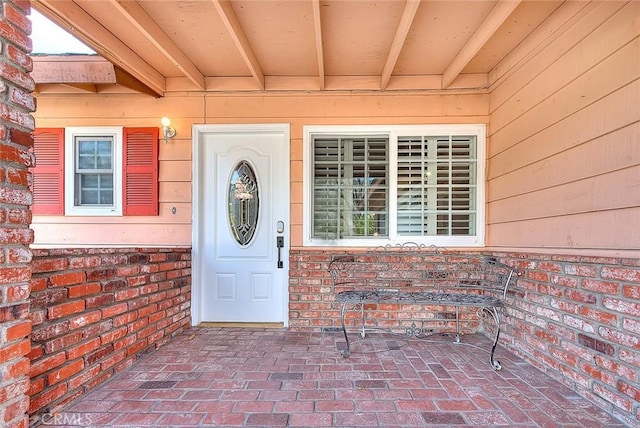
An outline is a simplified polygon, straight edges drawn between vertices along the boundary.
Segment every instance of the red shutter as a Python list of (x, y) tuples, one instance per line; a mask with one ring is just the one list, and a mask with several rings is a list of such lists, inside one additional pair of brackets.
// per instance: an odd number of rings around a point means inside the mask
[(123, 161), (123, 212), (124, 216), (145, 215), (158, 215), (159, 211), (158, 202), (159, 187), (158, 178), (158, 153), (159, 133), (158, 128), (124, 128)]
[(64, 215), (64, 128), (42, 128), (34, 130), (34, 151), (36, 158), (36, 166), (32, 168), (33, 180), (32, 192), (33, 198), (32, 213), (36, 215)]

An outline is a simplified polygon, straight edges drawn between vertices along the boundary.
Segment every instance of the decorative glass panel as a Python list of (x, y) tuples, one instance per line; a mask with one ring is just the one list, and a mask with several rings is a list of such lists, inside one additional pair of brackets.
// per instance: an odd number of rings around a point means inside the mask
[(245, 246), (249, 244), (254, 236), (258, 221), (259, 203), (258, 185), (254, 171), (250, 164), (246, 161), (240, 161), (232, 171), (229, 184), (228, 203), (228, 217), (230, 227), (235, 238), (240, 245)]

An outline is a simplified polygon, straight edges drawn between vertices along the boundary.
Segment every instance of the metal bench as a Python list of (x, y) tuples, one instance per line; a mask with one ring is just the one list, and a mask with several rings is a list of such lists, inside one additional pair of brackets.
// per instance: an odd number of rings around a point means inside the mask
[[(350, 356), (350, 342), (347, 332), (347, 321), (349, 309), (360, 311), (360, 336), (364, 339), (368, 330), (382, 330), (412, 338), (426, 339), (435, 334), (454, 333), (454, 343), (461, 343), (461, 322), (479, 324), (479, 317), (486, 318), (488, 314), (494, 323), (492, 347), (489, 352), (491, 368), (501, 370), (500, 362), (493, 358), (498, 341), (508, 287), (516, 281), (517, 271), (512, 267), (500, 262), (494, 257), (476, 253), (464, 253), (410, 243), (395, 246), (387, 246), (361, 252), (355, 252), (334, 257), (329, 265), (336, 301), (340, 304), (341, 325), (347, 347), (340, 352), (346, 358)], [(378, 310), (403, 314), (413, 311), (419, 315), (410, 320), (405, 316), (392, 319), (366, 315)]]

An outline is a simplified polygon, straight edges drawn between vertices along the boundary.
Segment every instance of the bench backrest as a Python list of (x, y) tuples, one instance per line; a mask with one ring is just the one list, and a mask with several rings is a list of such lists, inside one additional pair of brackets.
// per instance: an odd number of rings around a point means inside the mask
[(406, 291), (458, 292), (463, 291), (483, 294), (489, 293), (504, 300), (509, 286), (515, 283), (517, 276), (516, 269), (499, 261), (494, 257), (476, 253), (464, 253), (413, 244), (405, 244), (400, 246), (387, 246), (365, 251), (337, 256), (330, 262), (329, 267), (335, 293), (348, 290), (385, 288)]

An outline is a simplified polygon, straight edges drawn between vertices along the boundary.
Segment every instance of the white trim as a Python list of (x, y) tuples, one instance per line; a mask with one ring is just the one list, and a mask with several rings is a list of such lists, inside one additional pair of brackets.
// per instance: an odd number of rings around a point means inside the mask
[[(485, 214), (486, 144), (486, 124), (437, 124), (433, 125), (401, 125), (307, 126), (303, 126), (303, 246), (326, 246), (349, 247), (385, 245), (404, 242), (408, 240), (427, 245), (433, 245), (453, 247), (483, 247), (485, 240)], [(373, 135), (384, 135), (389, 137), (390, 145), (390, 184), (395, 180), (397, 164), (397, 138), (401, 135), (448, 136), (453, 135), (475, 135), (477, 139), (477, 201), (476, 234), (472, 236), (435, 236), (406, 238), (397, 236), (397, 229), (395, 224), (389, 223), (389, 238), (381, 238), (331, 240), (311, 239), (311, 186), (313, 166), (313, 155), (311, 151), (311, 136), (320, 134), (326, 136)], [(396, 204), (390, 203), (389, 209), (390, 217), (395, 220), (397, 214)], [(390, 185), (389, 195), (390, 201), (396, 201), (397, 190)]]
[[(201, 182), (203, 174), (203, 154), (202, 147), (204, 134), (237, 132), (246, 133), (251, 132), (280, 134), (285, 143), (281, 157), (284, 161), (287, 176), (290, 176), (290, 123), (282, 124), (231, 124), (193, 125), (192, 130), (192, 274), (191, 307), (191, 326), (196, 326), (202, 322), (203, 303), (202, 299), (203, 263), (200, 249), (202, 244), (198, 233), (200, 225), (203, 220), (200, 212), (202, 207)], [(289, 292), (288, 281), (289, 263), (288, 258), (290, 246), (290, 208), (286, 210), (287, 216), (284, 220), (286, 229), (289, 233), (285, 235), (284, 259), (285, 283), (283, 295), (283, 311), (282, 318), (286, 328), (289, 323)], [(290, 207), (290, 185), (278, 195), (279, 203)]]
[[(122, 196), (123, 154), (123, 127), (66, 127), (65, 132), (64, 157), (65, 157), (64, 179), (65, 198), (65, 216), (122, 216), (123, 212)], [(110, 207), (84, 206), (75, 206), (75, 162), (74, 141), (77, 136), (104, 136), (113, 137), (114, 144), (113, 161), (113, 197), (114, 205)]]

